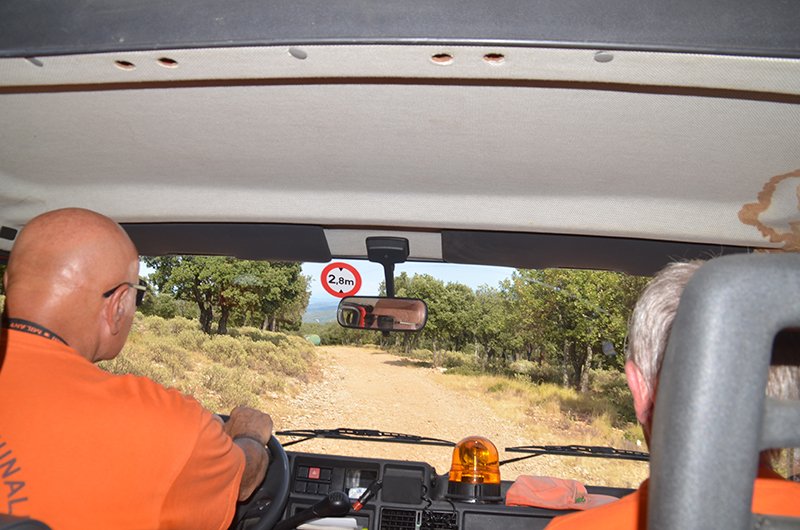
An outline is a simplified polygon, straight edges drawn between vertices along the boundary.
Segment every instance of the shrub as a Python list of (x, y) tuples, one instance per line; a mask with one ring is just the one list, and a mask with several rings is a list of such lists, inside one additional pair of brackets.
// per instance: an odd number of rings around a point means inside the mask
[(624, 374), (613, 370), (592, 370), (590, 373), (590, 387), (593, 392), (602, 396), (613, 405), (623, 421), (628, 422), (636, 422), (635, 410), (633, 406), (633, 399)]
[(230, 336), (224, 335), (218, 335), (207, 341), (202, 345), (202, 350), (212, 361), (224, 363), (227, 366), (247, 366), (247, 352), (242, 344), (242, 342)]
[(172, 335), (172, 327), (169, 321), (159, 316), (153, 315), (143, 315), (140, 313), (136, 313), (142, 317), (137, 321), (137, 330), (141, 333), (146, 334), (148, 333), (157, 335), (161, 337)]
[(247, 365), (262, 374), (272, 371), (295, 377), (306, 374), (311, 364), (316, 358), (316, 353), (312, 344), (300, 337), (290, 336), (267, 332), (259, 332), (281, 337), (261, 336), (259, 341), (253, 341), (250, 337), (255, 336), (249, 333), (242, 343), (247, 352)]
[(127, 344), (121, 353), (114, 359), (109, 361), (102, 361), (98, 363), (99, 367), (113, 374), (118, 375), (131, 374), (137, 376), (146, 377), (159, 384), (166, 387), (172, 386), (173, 380), (172, 375), (167, 367), (154, 364), (149, 356), (141, 349), (137, 347), (129, 347)]
[(170, 337), (165, 337), (157, 340), (147, 337), (136, 345), (146, 350), (152, 360), (166, 367), (169, 371), (173, 378), (181, 377), (186, 369), (192, 368), (193, 364), (191, 358), (186, 349), (180, 346), (174, 338)]
[(191, 351), (201, 351), (203, 346), (208, 339), (208, 336), (198, 329), (184, 329), (178, 333), (176, 340), (179, 345), (184, 348)]
[(250, 373), (246, 369), (239, 367), (230, 369), (218, 363), (214, 363), (203, 370), (204, 387), (218, 394), (218, 409), (226, 411), (238, 406), (256, 408), (260, 406), (258, 395), (265, 383), (263, 379)]
[(453, 368), (449, 368), (445, 373), (449, 375), (455, 375), (474, 376), (481, 375), (481, 368), (472, 364), (466, 364), (464, 365), (460, 365)]
[(474, 366), (474, 356), (469, 355), (461, 352), (453, 351), (446, 351), (444, 357), (443, 366), (449, 370), (461, 366)]
[(525, 360), (521, 360), (513, 362), (509, 365), (510, 369), (516, 374), (523, 374), (529, 377), (531, 381), (539, 384), (546, 383), (552, 383), (556, 384), (560, 383), (562, 379), (562, 375), (559, 367), (550, 364), (542, 363), (541, 364)]
[(167, 321), (171, 333), (177, 335), (186, 330), (195, 331), (201, 331), (201, 327), (199, 321), (195, 320), (191, 320), (183, 317), (178, 316)]
[(410, 352), (407, 356), (413, 359), (422, 360), (432, 362), (433, 358), (433, 354), (431, 350), (425, 349), (415, 349), (410, 351)]

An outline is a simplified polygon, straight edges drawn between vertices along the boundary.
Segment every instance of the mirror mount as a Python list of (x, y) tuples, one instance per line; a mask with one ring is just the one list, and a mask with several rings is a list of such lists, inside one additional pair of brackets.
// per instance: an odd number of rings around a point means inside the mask
[(407, 238), (393, 237), (368, 237), (366, 240), (367, 254), (369, 261), (380, 263), (384, 266), (386, 293), (387, 298), (394, 298), (395, 294), (394, 287), (394, 265), (398, 263), (402, 263), (406, 261), (409, 255), (409, 242)]

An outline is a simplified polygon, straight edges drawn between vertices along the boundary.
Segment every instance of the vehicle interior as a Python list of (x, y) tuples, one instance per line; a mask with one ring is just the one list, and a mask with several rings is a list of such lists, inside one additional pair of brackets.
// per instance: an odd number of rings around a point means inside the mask
[[(800, 3), (779, 0), (718, 2), (481, 1), (284, 2), (143, 0), (134, 3), (6, 0), (0, 4), (0, 255), (6, 260), (19, 230), (36, 215), (63, 207), (86, 207), (122, 223), (142, 255), (211, 254), (250, 259), (325, 263), (338, 259), (369, 259), (367, 237), (406, 240), (408, 261), (493, 265), (531, 269), (555, 267), (620, 271), (649, 277), (670, 261), (714, 257), (688, 285), (669, 343), (654, 426), (648, 525), (650, 529), (800, 527), (800, 522), (752, 515), (749, 507), (760, 449), (800, 446), (800, 408), (763, 396), (772, 344), (777, 332), (800, 325), (800, 148)], [(542, 529), (559, 511), (448, 498), (448, 480), (426, 463), (312, 454), (283, 449), (272, 440), (274, 461), (262, 488), (238, 517), (257, 520), (253, 528), (293, 529), (302, 513), (347, 514), (367, 529)], [(332, 492), (366, 487), (380, 479), (384, 487), (358, 512)], [(627, 492), (590, 487), (590, 492), (621, 495)], [(353, 303), (350, 318), (358, 319), (359, 304)]]

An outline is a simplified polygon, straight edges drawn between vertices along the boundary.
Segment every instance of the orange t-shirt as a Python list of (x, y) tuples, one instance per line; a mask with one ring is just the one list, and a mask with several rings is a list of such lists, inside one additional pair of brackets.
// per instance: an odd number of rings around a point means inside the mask
[(89, 362), (63, 343), (13, 329), (2, 329), (0, 351), (0, 512), (40, 519), (55, 530), (84, 529), (110, 530), (137, 529), (225, 529), (232, 521), (245, 462), (244, 454), (213, 418), (212, 413), (191, 399), (142, 377), (111, 375)]
[[(554, 518), (545, 530), (558, 530), (590, 528), (593, 530), (646, 529), (647, 512), (648, 480), (645, 480), (637, 491), (614, 502), (584, 511)], [(792, 517), (800, 517), (800, 483), (786, 480), (771, 470), (759, 468), (759, 477), (755, 480), (752, 507), (752, 513)]]

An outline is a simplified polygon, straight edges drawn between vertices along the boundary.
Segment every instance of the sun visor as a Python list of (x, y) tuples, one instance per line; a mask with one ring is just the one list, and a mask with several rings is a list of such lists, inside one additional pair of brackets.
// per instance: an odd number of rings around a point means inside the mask
[(136, 245), (140, 255), (155, 256), (174, 254), (225, 255), (234, 256), (241, 259), (279, 261), (314, 262), (327, 262), (331, 260), (331, 254), (322, 228), (318, 226), (279, 224), (223, 223), (185, 223), (143, 224), (133, 223), (122, 225)]
[(675, 260), (706, 259), (727, 254), (750, 252), (748, 248), (735, 246), (648, 240), (625, 238), (552, 234), (443, 230), (441, 235), (442, 241), (442, 253), (444, 261), (454, 263), (508, 266), (531, 269), (540, 269), (554, 267), (621, 271), (640, 276), (652, 276), (666, 264)]

